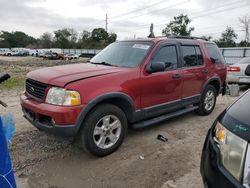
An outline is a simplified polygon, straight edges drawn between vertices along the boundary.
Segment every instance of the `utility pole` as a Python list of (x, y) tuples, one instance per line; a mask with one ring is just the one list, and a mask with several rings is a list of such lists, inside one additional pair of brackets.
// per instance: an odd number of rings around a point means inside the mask
[(154, 31), (153, 32), (154, 27), (153, 26), (153, 22), (150, 26), (150, 33), (148, 37), (149, 38), (155, 38)]
[(106, 32), (108, 32), (108, 16), (106, 12), (106, 20), (105, 18), (106, 24)]
[(245, 37), (246, 45), (247, 47), (249, 42), (250, 36), (249, 28), (250, 26), (250, 16), (244, 16), (241, 18), (239, 18), (239, 22), (243, 25), (239, 27), (242, 27), (244, 32), (245, 32)]

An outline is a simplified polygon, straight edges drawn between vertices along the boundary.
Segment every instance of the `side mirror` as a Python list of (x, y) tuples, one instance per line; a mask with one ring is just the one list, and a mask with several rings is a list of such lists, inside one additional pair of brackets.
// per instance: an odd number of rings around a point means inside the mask
[(148, 67), (147, 66), (147, 71), (148, 73), (163, 72), (165, 71), (165, 64), (166, 63), (157, 61), (155, 62), (150, 63)]
[(245, 75), (250, 76), (250, 66), (249, 64), (246, 68), (245, 73)]

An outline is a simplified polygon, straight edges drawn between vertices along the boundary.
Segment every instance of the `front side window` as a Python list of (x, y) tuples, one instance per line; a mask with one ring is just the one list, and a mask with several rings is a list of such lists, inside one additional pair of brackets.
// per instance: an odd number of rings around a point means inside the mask
[(100, 64), (113, 66), (126, 67), (137, 67), (143, 60), (146, 56), (152, 44), (151, 42), (116, 42), (111, 44), (104, 49), (89, 61), (94, 64)]
[(188, 45), (190, 46), (181, 46), (181, 48), (183, 55), (184, 67), (189, 67), (202, 65), (203, 63), (203, 58), (199, 47), (198, 46), (194, 46)]
[(155, 62), (159, 61), (157, 62), (164, 62), (165, 64), (166, 70), (178, 69), (177, 68), (177, 62), (178, 64), (177, 55), (176, 46), (172, 45), (170, 46), (166, 46), (161, 48), (156, 54), (153, 58), (154, 63)]

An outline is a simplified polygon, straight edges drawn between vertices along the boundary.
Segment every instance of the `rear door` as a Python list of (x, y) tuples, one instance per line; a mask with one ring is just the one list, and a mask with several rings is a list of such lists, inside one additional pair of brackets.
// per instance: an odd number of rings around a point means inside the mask
[(205, 65), (203, 56), (199, 45), (187, 44), (183, 45), (181, 43), (180, 47), (182, 55), (182, 67), (183, 81), (182, 94), (183, 104), (185, 105), (192, 104), (196, 102), (198, 102), (200, 96), (200, 92), (205, 82), (207, 77), (208, 71), (207, 67)]

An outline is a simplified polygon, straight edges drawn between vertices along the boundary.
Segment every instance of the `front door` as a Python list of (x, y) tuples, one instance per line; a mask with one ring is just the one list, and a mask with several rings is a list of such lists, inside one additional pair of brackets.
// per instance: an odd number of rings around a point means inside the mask
[(182, 77), (181, 70), (178, 69), (179, 65), (178, 52), (177, 48), (175, 44), (165, 44), (167, 45), (162, 45), (157, 49), (152, 58), (149, 64), (155, 61), (164, 62), (166, 68), (164, 72), (158, 72), (149, 74), (145, 71), (142, 72), (141, 79), (142, 92), (141, 95), (141, 106), (145, 111), (146, 117), (150, 117), (165, 113), (170, 110), (180, 107), (179, 105), (181, 101)]

